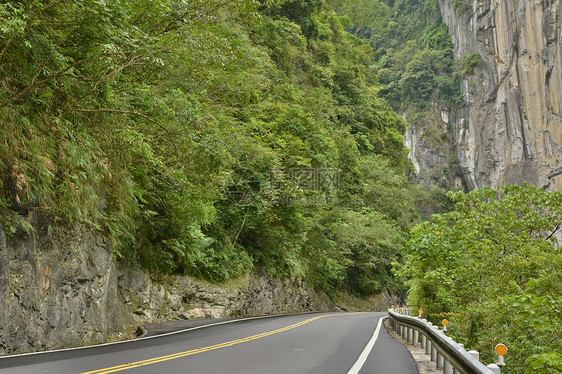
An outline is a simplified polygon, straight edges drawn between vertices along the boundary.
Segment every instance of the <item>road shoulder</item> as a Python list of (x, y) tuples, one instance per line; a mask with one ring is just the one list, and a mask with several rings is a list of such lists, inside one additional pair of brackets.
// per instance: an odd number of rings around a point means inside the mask
[(436, 363), (430, 360), (430, 355), (425, 355), (425, 350), (421, 348), (419, 344), (415, 346), (411, 345), (401, 338), (399, 334), (391, 327), (389, 319), (385, 319), (384, 326), (390, 335), (397, 341), (401, 343), (408, 349), (414, 360), (417, 366), (419, 374), (442, 374), (441, 370), (436, 369)]

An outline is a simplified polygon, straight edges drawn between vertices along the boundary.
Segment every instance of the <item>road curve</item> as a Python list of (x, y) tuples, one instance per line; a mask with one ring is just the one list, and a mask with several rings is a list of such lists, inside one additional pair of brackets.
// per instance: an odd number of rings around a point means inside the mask
[(417, 374), (417, 369), (407, 349), (393, 339), (381, 325), (380, 320), (387, 313), (320, 313), (282, 316), (262, 319), (255, 319), (207, 327), (182, 333), (82, 349), (39, 354), (0, 358), (0, 373), (49, 373), (64, 374), (155, 373), (164, 374), (183, 373), (200, 373), (259, 374), (272, 373), (378, 374)]

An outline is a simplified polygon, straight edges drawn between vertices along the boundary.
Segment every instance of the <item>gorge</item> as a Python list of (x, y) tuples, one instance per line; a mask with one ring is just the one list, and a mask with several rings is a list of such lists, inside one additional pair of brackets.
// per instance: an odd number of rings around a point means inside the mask
[[(384, 309), (404, 289), (393, 280), (392, 267), (415, 220), (415, 191), (405, 176), (407, 151), (418, 178), (426, 188), (441, 184), (444, 190), (466, 190), (527, 182), (549, 191), (562, 190), (562, 3), (555, 0), (387, 0), (388, 6), (429, 4), (438, 8), (431, 18), (444, 21), (452, 39), (455, 61), (480, 55), (459, 78), (461, 100), (453, 106), (434, 99), (428, 116), (421, 120), (411, 111), (403, 111), (404, 122), (378, 94), (384, 73), (372, 67), (372, 47), (352, 35), (353, 22), (327, 5), (346, 1), (267, 1), (211, 1), (187, 1), (189, 10), (177, 9), (174, 1), (141, 1), (142, 7), (121, 0), (112, 5), (83, 1), (43, 8), (0, 8), (10, 19), (1, 36), (0, 212), (3, 216), (0, 228), (0, 355), (82, 345), (123, 338), (138, 325), (175, 318), (198, 318), (331, 310), (347, 305), (333, 297), (340, 291), (367, 296), (372, 310)], [(303, 191), (288, 170), (338, 170), (337, 186), (315, 180), (314, 189)], [(326, 206), (274, 205), (275, 199), (296, 191), (308, 197), (336, 196), (339, 202)], [(65, 32), (66, 22), (75, 22), (73, 32)]]

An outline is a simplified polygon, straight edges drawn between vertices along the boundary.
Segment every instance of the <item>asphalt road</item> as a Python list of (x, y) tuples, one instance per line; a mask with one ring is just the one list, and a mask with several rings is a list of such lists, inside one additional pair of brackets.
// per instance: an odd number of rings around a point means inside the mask
[(155, 373), (159, 374), (190, 373), (268, 374), (273, 373), (293, 374), (302, 373), (351, 374), (417, 374), (417, 369), (407, 349), (391, 337), (379, 320), (387, 313), (324, 313), (318, 314), (293, 315), (249, 320), (206, 327), (186, 332), (115, 344), (49, 353), (0, 358), (0, 373), (54, 373), (58, 374), (73, 373), (103, 374), (112, 373)]

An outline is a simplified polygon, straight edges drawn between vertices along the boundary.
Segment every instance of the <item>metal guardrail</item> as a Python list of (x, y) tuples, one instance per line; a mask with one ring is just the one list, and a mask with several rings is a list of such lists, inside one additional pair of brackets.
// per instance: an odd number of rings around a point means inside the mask
[(421, 348), (424, 349), (426, 354), (431, 354), (431, 360), (436, 362), (436, 368), (443, 370), (444, 374), (501, 374), (501, 368), (495, 364), (491, 364), (486, 366), (479, 361), (477, 351), (473, 351), (467, 352), (462, 344), (458, 344), (450, 337), (446, 336), (444, 332), (427, 320), (416, 317), (409, 316), (409, 308), (403, 308), (402, 314), (390, 309), (388, 311), (389, 319), (393, 328), (406, 340), (410, 343), (416, 345), (421, 335)]

